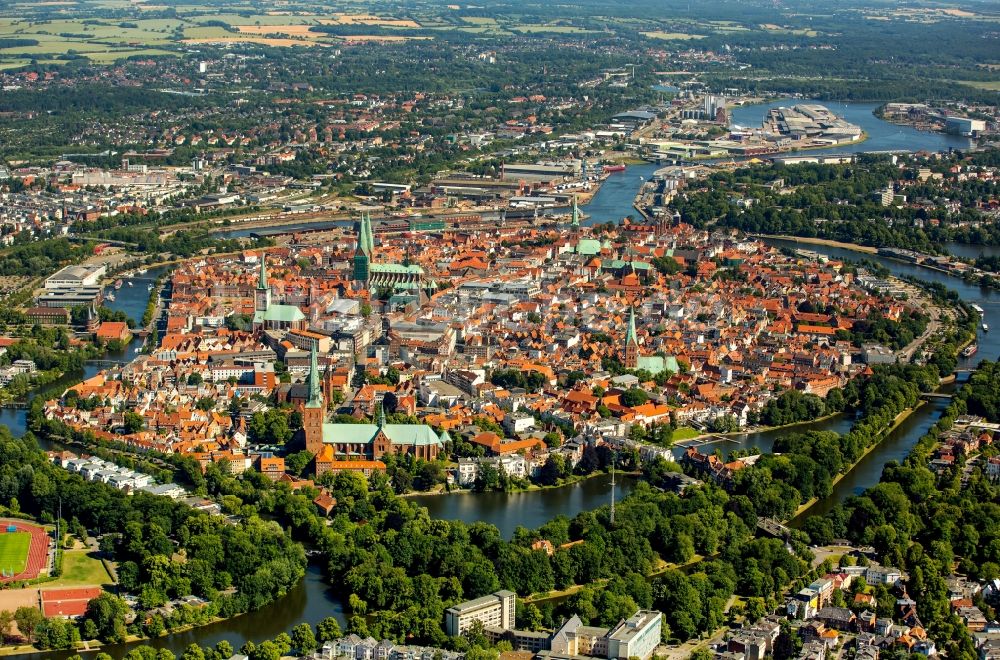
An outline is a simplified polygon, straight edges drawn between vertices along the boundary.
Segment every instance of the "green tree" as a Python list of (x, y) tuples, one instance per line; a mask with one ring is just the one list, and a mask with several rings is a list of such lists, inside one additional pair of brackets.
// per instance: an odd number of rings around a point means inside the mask
[(276, 642), (269, 640), (267, 640), (258, 645), (252, 657), (252, 660), (280, 660), (282, 654), (280, 648)]
[(286, 470), (293, 475), (302, 475), (310, 464), (314, 456), (312, 453), (306, 450), (302, 450), (288, 455), (285, 457)]
[(181, 657), (181, 660), (206, 660), (204, 650), (197, 644), (192, 642), (185, 650)]
[(636, 388), (632, 388), (622, 393), (620, 400), (623, 405), (631, 407), (639, 406), (645, 404), (649, 398), (648, 394), (643, 390)]
[(757, 597), (751, 597), (747, 599), (745, 610), (747, 622), (754, 623), (763, 617), (766, 613), (766, 606), (763, 598)]
[(318, 622), (316, 629), (316, 637), (320, 643), (334, 640), (339, 638), (343, 635), (338, 621), (333, 617), (327, 617)]
[(8, 610), (2, 610), (0, 613), (0, 648), (4, 645), (6, 638), (9, 634), (14, 620), (14, 613)]
[(24, 637), (30, 641), (35, 639), (35, 632), (39, 625), (43, 622), (44, 618), (41, 612), (38, 608), (29, 606), (22, 606), (15, 610), (13, 617), (19, 631)]
[(125, 618), (128, 608), (124, 601), (118, 596), (105, 592), (90, 601), (87, 606), (85, 617), (94, 623), (97, 628), (99, 638), (103, 641), (110, 643), (117, 643), (123, 641), (126, 633)]
[(131, 434), (137, 433), (143, 429), (144, 425), (144, 421), (141, 415), (131, 411), (124, 412), (123, 420), (123, 424), (126, 431)]
[(292, 642), (292, 647), (297, 650), (300, 655), (305, 655), (310, 653), (316, 649), (317, 645), (317, 641), (315, 637), (311, 626), (307, 623), (303, 623), (293, 627), (291, 636)]

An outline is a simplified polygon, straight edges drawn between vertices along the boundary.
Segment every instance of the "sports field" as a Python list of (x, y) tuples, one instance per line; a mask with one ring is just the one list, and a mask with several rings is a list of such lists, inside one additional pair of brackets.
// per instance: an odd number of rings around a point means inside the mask
[(0, 569), (7, 575), (16, 575), (24, 571), (31, 540), (31, 534), (21, 531), (0, 533)]

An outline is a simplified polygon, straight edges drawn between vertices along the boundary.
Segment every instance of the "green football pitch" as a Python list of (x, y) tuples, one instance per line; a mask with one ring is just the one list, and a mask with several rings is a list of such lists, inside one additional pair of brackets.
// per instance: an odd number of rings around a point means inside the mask
[(0, 569), (9, 576), (18, 574), (24, 570), (31, 541), (31, 533), (20, 532), (8, 532), (0, 533)]

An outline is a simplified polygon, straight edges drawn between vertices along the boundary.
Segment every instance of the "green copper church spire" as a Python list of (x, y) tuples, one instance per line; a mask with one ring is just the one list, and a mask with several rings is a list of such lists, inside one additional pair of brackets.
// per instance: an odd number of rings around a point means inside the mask
[(266, 253), (262, 252), (260, 256), (260, 261), (259, 278), (257, 288), (260, 290), (264, 290), (268, 288), (266, 266)]
[(310, 408), (323, 407), (322, 393), (319, 382), (319, 373), (316, 342), (312, 342), (310, 353), (310, 369), (308, 379), (308, 399), (305, 405)]
[(370, 211), (367, 215), (367, 222), (365, 223), (366, 235), (365, 239), (366, 241), (367, 253), (370, 259), (374, 257), (374, 247), (373, 232)]
[(637, 337), (634, 308), (630, 306), (630, 314), (626, 337), (626, 345), (633, 344), (637, 344)]
[(580, 228), (580, 214), (578, 205), (577, 201), (577, 197), (574, 193), (573, 199), (572, 212), (572, 219), (571, 226), (574, 228)]
[(369, 278), (371, 261), (374, 249), (369, 216), (363, 212), (358, 226), (357, 245), (353, 259), (353, 279), (357, 281), (367, 283)]

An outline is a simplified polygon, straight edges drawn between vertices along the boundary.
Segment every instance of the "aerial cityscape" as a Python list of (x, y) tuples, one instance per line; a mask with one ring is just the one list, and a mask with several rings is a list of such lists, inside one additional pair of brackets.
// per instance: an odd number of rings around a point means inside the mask
[(1000, 7), (996, 0), (656, 0), (622, 4), (507, 0), (481, 5), (420, 0), (262, 3), (255, 0), (13, 0), (0, 6), (0, 656), (72, 660), (996, 660), (1000, 659)]

